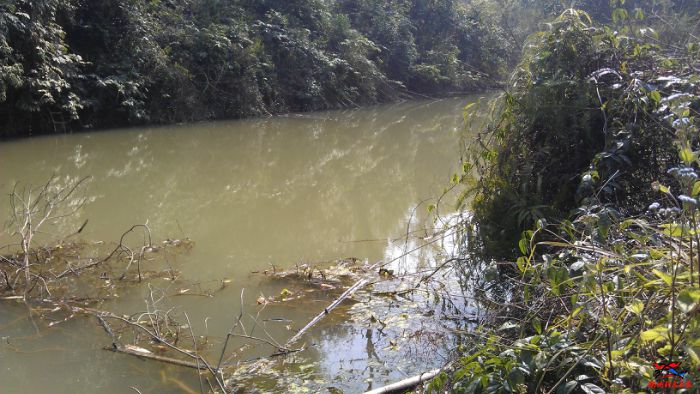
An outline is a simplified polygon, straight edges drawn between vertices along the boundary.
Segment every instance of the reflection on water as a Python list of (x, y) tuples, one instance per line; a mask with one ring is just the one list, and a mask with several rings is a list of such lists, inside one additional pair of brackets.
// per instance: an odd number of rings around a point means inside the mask
[[(89, 203), (78, 215), (48, 230), (44, 238), (74, 232), (86, 218), (90, 221), (82, 235), (91, 240), (115, 240), (134, 223), (148, 223), (157, 239), (188, 236), (197, 243), (190, 254), (179, 259), (178, 267), (188, 280), (205, 282), (229, 278), (233, 283), (215, 298), (176, 297), (168, 302), (188, 313), (199, 333), (222, 339), (238, 309), (239, 289), (246, 287), (245, 302), (253, 311), (258, 294), (277, 290), (264, 287), (250, 271), (353, 256), (373, 261), (394, 256), (412, 247), (399, 240), (406, 235), (409, 218), (411, 233), (428, 235), (432, 222), (425, 219), (425, 206), (439, 194), (457, 163), (459, 134), (462, 128), (461, 108), (476, 97), (404, 103), (349, 111), (333, 111), (281, 117), (34, 138), (0, 144), (0, 192), (6, 196), (16, 182), (37, 184), (57, 173), (64, 182), (91, 175), (86, 193)], [(11, 392), (129, 392), (132, 385), (144, 392), (182, 391), (183, 384), (198, 388), (198, 382), (187, 376), (175, 382), (176, 367), (158, 365), (99, 350), (108, 343), (97, 324), (78, 319), (58, 328), (36, 330), (23, 308), (0, 303), (0, 383)], [(315, 357), (324, 360), (322, 370), (326, 375), (343, 374), (343, 363), (333, 355), (338, 346), (361, 350), (365, 365), (372, 360), (372, 334), (340, 329), (322, 331)], [(286, 305), (267, 308), (262, 316), (292, 318), (297, 329), (319, 309), (295, 310)], [(116, 310), (142, 310), (145, 288), (136, 288), (133, 293), (111, 306)], [(272, 336), (289, 337), (289, 332), (282, 323), (268, 327)], [(270, 349), (258, 349), (247, 356), (270, 354)], [(9, 243), (7, 231), (0, 235), (3, 244)], [(6, 213), (7, 198), (3, 197), (0, 206)]]

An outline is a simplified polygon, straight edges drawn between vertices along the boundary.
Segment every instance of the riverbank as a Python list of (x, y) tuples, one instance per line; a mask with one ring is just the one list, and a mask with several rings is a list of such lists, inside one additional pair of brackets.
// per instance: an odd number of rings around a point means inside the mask
[[(598, 25), (583, 11), (569, 10), (553, 21), (549, 29), (531, 37), (529, 48), (513, 77), (512, 86), (494, 107), (493, 121), (476, 142), (469, 144), (462, 174), (454, 178), (465, 186), (465, 209), (473, 210), (473, 221), (464, 227), (476, 234), (471, 244), (481, 253), (484, 268), (493, 274), (480, 287), (494, 301), (506, 309), (473, 348), (463, 350), (446, 388), (462, 392), (553, 392), (620, 393), (693, 388), (699, 362), (700, 315), (698, 215), (698, 109), (700, 105), (697, 64), (697, 14), (685, 20), (682, 12), (668, 17), (689, 23), (680, 26), (654, 25), (670, 35), (651, 34), (641, 11), (633, 20), (620, 8), (607, 25)], [(677, 33), (693, 44), (680, 48), (667, 39)], [(676, 365), (678, 374), (669, 374), (667, 365)]]

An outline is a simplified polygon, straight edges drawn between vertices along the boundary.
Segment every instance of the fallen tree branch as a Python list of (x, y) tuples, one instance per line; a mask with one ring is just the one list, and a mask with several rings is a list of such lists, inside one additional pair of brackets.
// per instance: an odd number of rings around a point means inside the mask
[(403, 392), (414, 388), (420, 384), (427, 381), (432, 379), (436, 376), (442, 372), (442, 369), (434, 369), (434, 370), (417, 375), (386, 386), (369, 391), (368, 391), (363, 394), (377, 394), (390, 393)]
[(157, 361), (190, 368), (200, 370), (206, 371), (208, 369), (200, 363), (193, 362), (187, 361), (165, 356), (158, 355), (151, 353), (147, 353), (121, 346), (116, 347), (106, 347), (103, 349), (115, 352), (134, 356), (138, 357)]
[[(369, 278), (365, 278), (358, 281), (349, 288), (337, 298), (327, 307), (316, 316), (305, 326), (284, 344), (284, 348), (272, 355), (274, 356), (289, 354), (285, 349), (290, 349), (292, 344), (300, 339), (306, 332), (344, 300), (356, 291), (370, 283)], [(444, 232), (441, 236), (414, 248), (388, 261), (384, 262), (380, 261), (369, 267), (370, 272), (378, 268), (383, 267), (429, 245), (433, 244), (456, 232), (453, 228), (452, 232)], [(428, 276), (431, 277), (437, 270), (432, 274)]]
[[(135, 259), (135, 255), (124, 243), (124, 238), (133, 231), (138, 228), (143, 228), (148, 238), (148, 244), (146, 244), (142, 247), (139, 259), (139, 265), (146, 247), (152, 247), (152, 242), (150, 229), (147, 224), (137, 224), (139, 225), (134, 225), (128, 230), (121, 235), (119, 243), (106, 257), (74, 268), (70, 267), (56, 276), (56, 279), (60, 279), (70, 274), (77, 274), (86, 269), (88, 269), (104, 263), (111, 259), (115, 254), (120, 255), (123, 251), (128, 251), (130, 256), (130, 260), (127, 266), (127, 271)], [(119, 279), (122, 280), (126, 274), (126, 270)], [(140, 269), (139, 267), (139, 281), (141, 280)]]
[[(98, 320), (107, 333), (112, 337), (113, 342), (112, 346), (104, 349), (117, 352), (168, 363), (193, 368), (198, 370), (206, 370), (210, 372), (215, 379), (220, 389), (224, 392), (226, 392), (224, 383), (220, 378), (217, 371), (201, 356), (196, 351), (196, 346), (194, 353), (181, 348), (161, 337), (157, 331), (152, 331), (138, 322), (126, 318), (106, 311), (101, 311), (90, 308), (86, 308), (72, 307), (73, 311), (86, 313), (94, 316), (98, 316)], [(136, 328), (147, 334), (153, 340), (187, 357), (194, 359), (196, 362), (187, 361), (153, 354), (144, 352), (137, 349), (132, 349), (127, 345), (121, 345), (117, 343), (114, 333), (106, 321), (106, 318), (120, 321), (128, 326)]]
[(362, 279), (349, 288), (337, 298), (327, 307), (316, 316), (309, 323), (286, 342), (283, 349), (274, 355), (280, 355), (290, 353), (285, 349), (289, 349), (293, 343), (297, 341), (313, 326), (344, 300), (351, 295), (357, 290), (363, 287), (368, 283), (368, 279)]

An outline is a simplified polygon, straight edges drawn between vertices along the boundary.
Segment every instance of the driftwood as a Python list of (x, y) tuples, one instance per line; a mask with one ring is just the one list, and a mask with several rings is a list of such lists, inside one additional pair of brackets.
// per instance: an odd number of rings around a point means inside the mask
[[(287, 341), (284, 347), (288, 349), (294, 343), (300, 339), (306, 332), (326, 315), (328, 314), (344, 300), (351, 295), (356, 291), (361, 288), (365, 286), (369, 281), (368, 279), (361, 279), (343, 293), (337, 298), (327, 307), (315, 317), (303, 328)], [(284, 351), (278, 354), (286, 354)]]
[(400, 381), (386, 386), (369, 391), (368, 391), (363, 394), (376, 394), (391, 393), (404, 392), (412, 389), (422, 383), (432, 379), (440, 373), (442, 372), (442, 369), (434, 369), (434, 370), (417, 375)]
[[(31, 240), (36, 230), (44, 221), (58, 219), (74, 212), (55, 214), (58, 210), (58, 204), (64, 202), (85, 179), (79, 181), (71, 188), (60, 189), (55, 195), (50, 193), (51, 180), (42, 190), (38, 198), (32, 200), (31, 188), (25, 195), (15, 192), (13, 203), (14, 220), (19, 229), (15, 232), (23, 237), (22, 259), (0, 257), (16, 271), (14, 280), (4, 271), (0, 269), (0, 281), (10, 291), (0, 299), (28, 299), (34, 287), (41, 281), (50, 298), (43, 297), (41, 301), (53, 303), (56, 311), (67, 312), (71, 315), (59, 323), (81, 313), (94, 316), (112, 341), (112, 346), (104, 349), (118, 353), (207, 372), (214, 378), (219, 390), (227, 392), (227, 384), (222, 367), (230, 337), (240, 337), (265, 343), (277, 350), (272, 356), (285, 355), (302, 350), (292, 347), (320, 321), (345, 300), (361, 289), (373, 283), (378, 269), (381, 278), (383, 267), (413, 252), (443, 239), (450, 232), (443, 232), (441, 236), (403, 253), (388, 261), (381, 261), (367, 267), (363, 266), (366, 271), (357, 276), (352, 275), (355, 282), (321, 311), (283, 345), (274, 340), (266, 330), (267, 337), (254, 337), (253, 331), (257, 325), (257, 317), (253, 317), (256, 324), (249, 333), (243, 325), (243, 290), (241, 294), (241, 310), (236, 323), (228, 333), (217, 364), (211, 364), (199, 353), (195, 334), (186, 312), (187, 326), (171, 322), (168, 311), (157, 310), (151, 286), (151, 303), (146, 302), (148, 311), (136, 315), (124, 316), (87, 307), (87, 303), (77, 303), (69, 298), (60, 299), (51, 295), (53, 288), (45, 282), (50, 279), (56, 283), (68, 283), (60, 280), (72, 276), (78, 277), (83, 272), (104, 264), (121, 262), (124, 255), (129, 259), (123, 274), (115, 277), (122, 281), (131, 267), (135, 262), (139, 283), (142, 279), (141, 264), (146, 258), (148, 253), (153, 253), (160, 248), (153, 245), (150, 230), (147, 224), (133, 226), (122, 234), (118, 244), (106, 257), (89, 260), (83, 264), (72, 265), (67, 259), (67, 268), (55, 271), (48, 267), (51, 276), (44, 279), (41, 275), (30, 271)], [(437, 375), (441, 370), (435, 370), (373, 391), (382, 393), (411, 388)], [(160, 344), (157, 348), (176, 353), (181, 358), (169, 357), (138, 346), (144, 333), (150, 343)], [(145, 243), (138, 249), (133, 249), (125, 244), (126, 237), (138, 229), (143, 229)], [(122, 343), (108, 321), (115, 323), (115, 328), (129, 328), (133, 330), (134, 345)], [(192, 350), (177, 346), (181, 327), (188, 328), (192, 342)], [(23, 296), (15, 288), (22, 274), (25, 274)], [(439, 271), (449, 260), (419, 281), (416, 287)], [(80, 234), (87, 224), (86, 220), (76, 232), (65, 238)], [(200, 392), (205, 392), (202, 377), (198, 372), (200, 383)], [(320, 286), (325, 289), (334, 287), (321, 282)], [(45, 200), (46, 208), (36, 207)], [(408, 237), (410, 226), (410, 220), (406, 235)], [(215, 390), (207, 378), (211, 390)], [(111, 278), (105, 274), (101, 279)], [(56, 248), (65, 248), (62, 243)], [(235, 332), (239, 327), (242, 333)]]
[[(214, 369), (202, 356), (198, 354), (194, 334), (190, 328), (190, 331), (194, 345), (194, 352), (179, 347), (165, 338), (158, 329), (158, 324), (152, 330), (138, 322), (126, 317), (120, 316), (110, 312), (97, 310), (90, 308), (84, 308), (72, 307), (75, 312), (82, 312), (94, 316), (105, 331), (112, 338), (112, 346), (104, 349), (120, 353), (171, 364), (195, 369), (208, 371), (214, 378), (221, 391), (226, 392), (225, 385), (219, 370)], [(106, 320), (107, 319), (113, 319), (138, 330), (148, 335), (151, 340), (163, 345), (173, 351), (194, 360), (195, 361), (188, 361), (155, 354), (146, 349), (129, 345), (123, 345)], [(155, 315), (156, 322), (159, 317), (157, 311), (149, 311), (140, 315), (147, 316), (154, 326), (154, 318), (150, 315)], [(192, 327), (188, 316), (184, 314), (188, 322), (188, 327)]]
[[(292, 344), (299, 340), (306, 332), (328, 314), (344, 300), (358, 290), (371, 283), (373, 283), (367, 278), (359, 280), (338, 297), (327, 307), (315, 317), (295, 335), (286, 342), (284, 348), (290, 348)], [(368, 271), (372, 272), (377, 269), (384, 267), (391, 263), (396, 261), (422, 248), (437, 242), (443, 239), (451, 233), (447, 232), (440, 237), (432, 240), (410, 250), (406, 251), (400, 255), (388, 261), (384, 262), (380, 261), (370, 266)], [(281, 348), (278, 352), (272, 356), (283, 355), (290, 353)], [(427, 278), (433, 275), (446, 264), (453, 261), (453, 258), (444, 263)], [(456, 230), (452, 230), (453, 234)]]

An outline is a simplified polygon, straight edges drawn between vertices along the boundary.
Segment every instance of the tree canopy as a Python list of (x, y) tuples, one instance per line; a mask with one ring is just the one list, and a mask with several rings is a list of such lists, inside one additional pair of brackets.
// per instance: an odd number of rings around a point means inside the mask
[(0, 4), (0, 134), (4, 136), (150, 123), (166, 123), (253, 116), (284, 112), (346, 107), (392, 100), (409, 95), (454, 92), (483, 88), (506, 69), (498, 32), (479, 23), (480, 11), (455, 0), (150, 0), (11, 0)]

